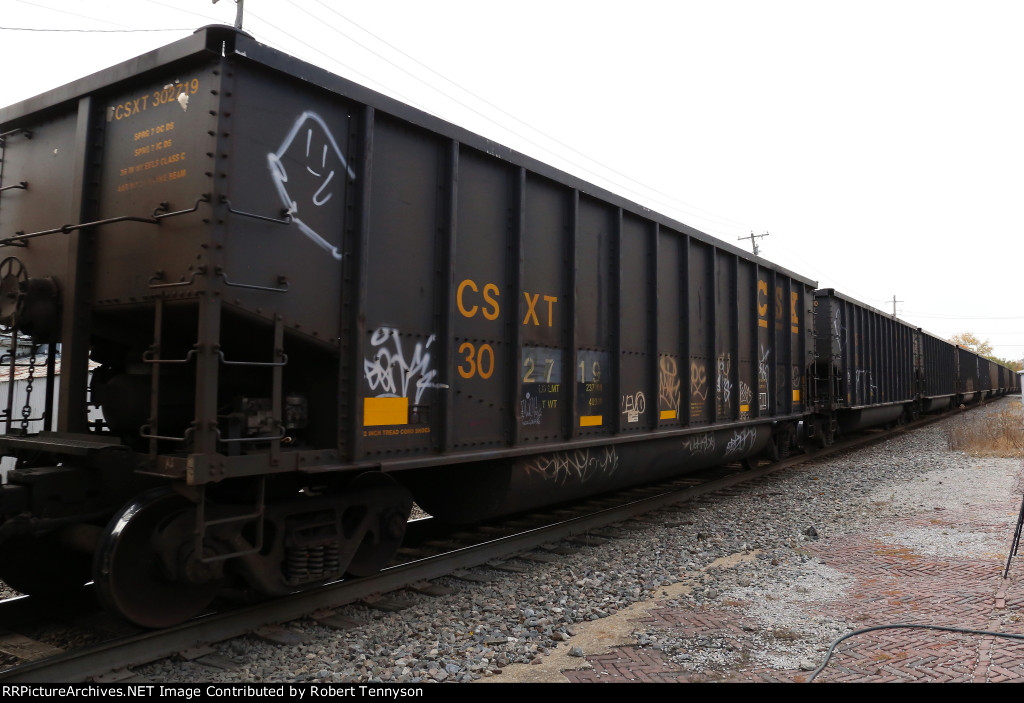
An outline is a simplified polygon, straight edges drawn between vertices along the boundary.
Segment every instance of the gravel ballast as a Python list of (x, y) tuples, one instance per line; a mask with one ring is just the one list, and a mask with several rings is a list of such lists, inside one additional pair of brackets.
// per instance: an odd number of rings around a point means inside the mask
[[(639, 529), (621, 530), (621, 536), (600, 547), (586, 547), (551, 564), (531, 563), (528, 574), (495, 573), (488, 584), (440, 578), (456, 592), (440, 597), (406, 594), (415, 604), (401, 612), (383, 612), (360, 605), (342, 608), (337, 613), (364, 624), (347, 630), (330, 629), (307, 619), (286, 625), (306, 642), (284, 646), (249, 637), (213, 645), (216, 652), (238, 665), (225, 670), (190, 661), (167, 660), (134, 669), (139, 676), (151, 682), (260, 682), (387, 683), (565, 681), (558, 671), (588, 666), (583, 655), (600, 653), (602, 647), (627, 644), (654, 648), (680, 669), (698, 671), (752, 663), (773, 668), (811, 670), (831, 642), (860, 626), (837, 617), (807, 616), (807, 603), (818, 606), (843, 598), (849, 577), (809, 555), (807, 547), (853, 533), (875, 533), (922, 554), (1008, 553), (1020, 498), (1021, 459), (974, 458), (948, 448), (942, 423), (881, 441), (867, 449), (809, 463), (735, 491), (735, 495), (702, 499), (651, 515)], [(756, 623), (742, 652), (725, 641), (711, 641), (637, 624), (636, 617), (657, 602), (691, 607), (744, 607), (746, 619)], [(921, 511), (982, 509), (994, 504), (992, 520), (1006, 530), (964, 532), (945, 525), (894, 528), (897, 520)], [(1020, 413), (1020, 398), (1002, 399), (999, 406)]]

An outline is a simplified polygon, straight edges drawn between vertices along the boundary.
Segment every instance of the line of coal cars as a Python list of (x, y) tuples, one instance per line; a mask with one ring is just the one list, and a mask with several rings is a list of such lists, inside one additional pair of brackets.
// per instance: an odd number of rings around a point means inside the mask
[(923, 413), (947, 410), (1020, 390), (1019, 374), (1004, 365), (909, 325), (885, 313), (857, 302), (831, 289), (816, 290), (814, 301), (816, 340), (815, 382), (820, 391), (818, 410), (822, 417), (816, 428), (821, 442), (826, 445), (838, 430), (847, 432), (914, 418)]
[[(467, 522), (536, 508), (727, 462), (777, 455), (852, 432), (1020, 389), (1014, 373), (769, 262), (506, 147), (267, 47), (231, 27), (207, 27), (173, 44), (0, 111), (0, 322), (31, 345), (28, 360), (5, 357), (8, 397), (0, 454), (16, 463), (0, 490), (0, 578), (26, 593), (54, 592), (93, 581), (102, 604), (141, 626), (170, 626), (199, 612), (223, 589), (281, 595), (381, 569), (401, 545), (413, 501), (439, 519)], [(51, 348), (62, 345), (59, 370)]]

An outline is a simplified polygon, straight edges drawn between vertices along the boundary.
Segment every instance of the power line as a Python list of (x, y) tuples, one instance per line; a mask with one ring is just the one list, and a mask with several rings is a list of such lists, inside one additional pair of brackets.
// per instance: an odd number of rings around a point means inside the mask
[(1005, 317), (997, 316), (983, 316), (979, 315), (963, 316), (955, 316), (939, 315), (927, 313), (920, 313), (908, 311), (904, 311), (904, 315), (912, 315), (916, 317), (920, 317), (933, 319), (952, 320), (1024, 320), (1024, 316), (1009, 316)]
[(62, 32), (85, 33), (128, 33), (151, 32), (165, 32), (172, 31), (176, 32), (185, 31), (192, 32), (195, 28), (172, 28), (150, 29), (54, 29), (11, 27), (4, 27), (0, 26), (0, 30), (9, 31), (44, 32), (51, 33)]
[[(462, 86), (343, 15), (319, 0), (315, 0), (318, 4), (389, 48), (482, 103), (562, 148), (585, 159), (600, 168), (604, 173), (597, 172), (574, 159), (561, 154), (483, 113), (406, 69), (367, 45), (346, 34), (310, 11), (293, 2), (289, 3), (333, 31), (458, 105), (499, 127), (519, 139), (587, 173), (631, 194), (642, 201), (649, 200), (679, 212), (682, 220), (692, 218), (725, 224), (738, 222), (687, 203), (642, 182), (591, 157), (524, 121)], [(116, 30), (88, 29), (52, 29), (21, 27), (0, 27), (0, 30), (42, 32), (111, 33), (133, 33), (167, 31), (193, 31), (193, 28), (162, 29), (136, 29), (128, 28)], [(247, 16), (262, 22), (348, 71), (374, 84), (378, 82), (286, 31), (279, 24), (267, 22), (250, 11)], [(52, 11), (102, 22), (106, 20), (72, 13), (25, 0), (18, 1)], [(432, 111), (390, 87), (384, 90), (426, 111)], [(157, 0), (146, 0), (151, 4), (210, 19), (204, 15), (173, 7)], [(706, 231), (725, 236), (717, 227), (700, 227)], [(631, 188), (623, 180), (644, 188), (643, 192)]]
[[(324, 24), (328, 28), (450, 100), (522, 140), (592, 175), (602, 179), (634, 195), (703, 219), (701, 213), (721, 221), (724, 225), (730, 222), (740, 225), (737, 221), (691, 205), (625, 174), (589, 156), (526, 122), (450, 79), (327, 5), (319, 0), (314, 0), (326, 9), (411, 61), (477, 100), (552, 142), (598, 166), (608, 172), (644, 188), (648, 193), (643, 193), (555, 152), (465, 103), (420, 77), (318, 17), (304, 8), (289, 0), (289, 4)], [(667, 198), (670, 202), (651, 197), (651, 193)]]
[[(320, 55), (329, 61), (343, 68), (350, 73), (363, 79), (366, 83), (378, 86), (379, 90), (386, 92), (425, 112), (429, 112), (427, 108), (413, 99), (405, 96), (401, 92), (388, 87), (326, 53), (284, 30), (278, 25), (267, 21), (250, 11), (247, 13), (247, 17), (256, 19), (271, 28), (283, 34), (293, 41)], [(261, 38), (261, 42), (283, 53), (295, 53), (286, 49), (263, 34), (254, 32), (251, 25), (246, 28), (246, 32)]]
[[(16, 0), (23, 4), (57, 13), (79, 18), (98, 22), (115, 26), (126, 27), (111, 21), (97, 18), (92, 16), (79, 14), (65, 10), (52, 7), (27, 0)], [(63, 30), (66, 31), (76, 31), (74, 30)]]
[(160, 6), (174, 11), (180, 14), (186, 14), (198, 17), (208, 22), (217, 23), (221, 23), (224, 21), (220, 18), (202, 13), (196, 12), (155, 0), (143, 0), (150, 4)]

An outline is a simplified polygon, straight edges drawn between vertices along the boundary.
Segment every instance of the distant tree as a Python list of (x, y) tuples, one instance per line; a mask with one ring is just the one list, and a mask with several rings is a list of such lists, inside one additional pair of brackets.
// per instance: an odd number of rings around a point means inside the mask
[(964, 347), (980, 355), (988, 357), (992, 355), (993, 351), (992, 346), (988, 339), (981, 341), (975, 334), (968, 332), (963, 332), (954, 335), (948, 340), (952, 343)]

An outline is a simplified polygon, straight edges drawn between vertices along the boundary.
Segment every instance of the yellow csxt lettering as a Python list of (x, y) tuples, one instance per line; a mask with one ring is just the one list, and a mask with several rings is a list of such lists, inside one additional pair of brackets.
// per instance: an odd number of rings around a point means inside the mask
[(768, 284), (766, 280), (758, 279), (757, 284), (757, 311), (759, 319), (757, 324), (761, 327), (767, 327), (767, 320), (768, 306), (767, 302), (768, 294)]
[(121, 120), (144, 111), (147, 109), (149, 96), (146, 95), (139, 98), (119, 104), (110, 110), (110, 115), (115, 120)]
[(768, 293), (768, 286), (767, 281), (759, 279), (757, 283), (757, 311), (760, 316), (766, 316), (768, 309), (767, 302), (763, 302), (767, 299)]
[[(470, 279), (465, 279), (459, 285), (457, 289), (456, 301), (458, 309), (461, 315), (467, 318), (473, 318), (478, 312), (489, 320), (496, 320), (500, 313), (500, 307), (497, 299), (500, 295), (500, 290), (496, 284), (490, 283), (484, 284), (482, 291), (478, 288), (476, 282)], [(478, 295), (482, 300), (483, 306), (474, 303)]]
[(459, 375), (463, 378), (467, 379), (477, 376), (488, 380), (493, 374), (495, 367), (495, 357), (493, 349), (490, 344), (483, 343), (478, 347), (468, 341), (459, 346), (459, 354), (463, 356), (463, 361), (457, 368)]
[(527, 308), (522, 324), (526, 325), (531, 323), (536, 326), (540, 326), (540, 321), (537, 314), (537, 303), (542, 298), (547, 304), (547, 327), (553, 327), (553, 306), (559, 299), (555, 296), (534, 294), (524, 291)]

